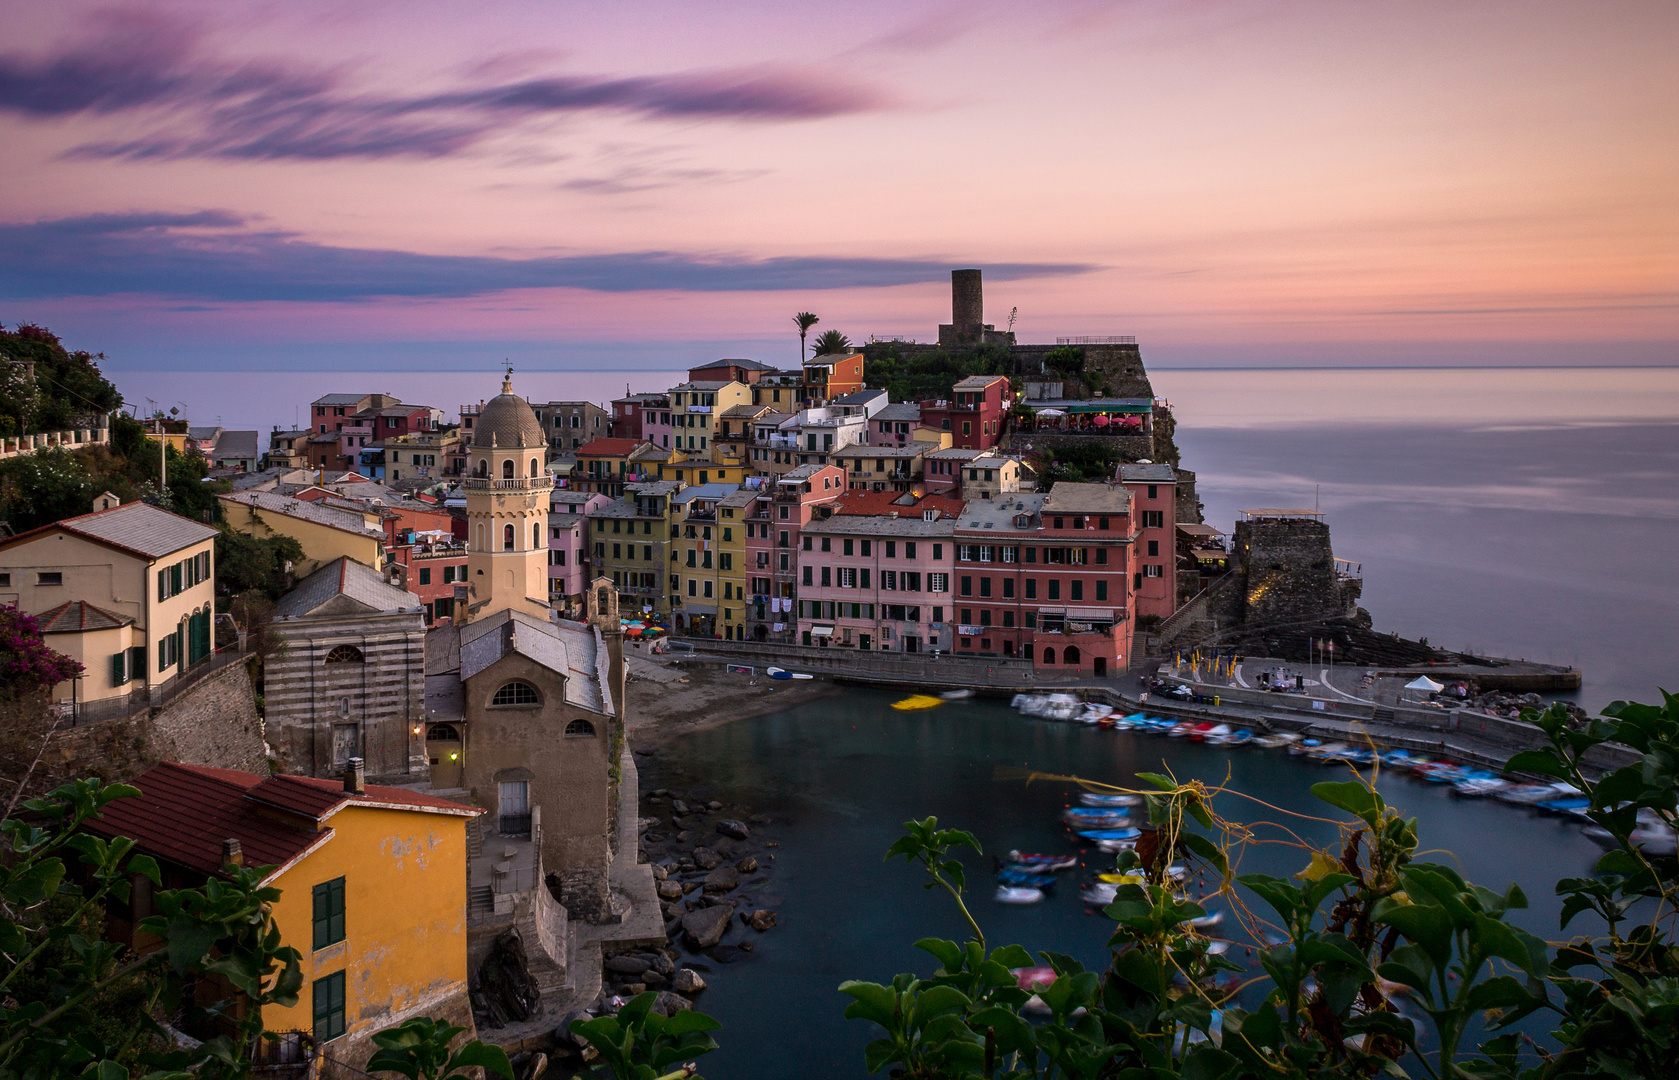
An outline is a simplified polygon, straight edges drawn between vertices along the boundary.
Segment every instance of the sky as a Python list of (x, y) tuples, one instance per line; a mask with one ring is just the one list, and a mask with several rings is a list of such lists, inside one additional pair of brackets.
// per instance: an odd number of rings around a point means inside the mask
[(506, 355), (531, 368), (672, 368), (723, 354), (795, 362), (794, 312), (808, 310), (850, 337), (932, 338), (949, 315), (949, 269), (983, 268), (988, 320), (1034, 342), (1067, 335), (1136, 334), (1151, 365), (1679, 364), (1679, 3), (1384, 3), (1197, 0), (1090, 3), (621, 3), (304, 0), (136, 5), (0, 0), (7, 31), (0, 48), (0, 323), (39, 322), (126, 370), (281, 366), (488, 367)]

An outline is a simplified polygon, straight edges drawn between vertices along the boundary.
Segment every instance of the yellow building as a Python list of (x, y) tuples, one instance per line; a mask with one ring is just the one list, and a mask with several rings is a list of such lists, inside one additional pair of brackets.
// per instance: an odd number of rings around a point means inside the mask
[(385, 462), (385, 484), (394, 484), (401, 479), (426, 478), (442, 479), (452, 448), (463, 441), (459, 429), (441, 432), (425, 431), (385, 439), (383, 443)]
[(685, 488), (671, 499), (674, 507), (671, 576), (677, 587), (671, 604), (676, 630), (700, 636), (737, 637), (744, 619), (745, 567), (745, 517), (757, 494), (736, 486), (713, 483)]
[[(371, 1053), (370, 1035), (414, 1016), (443, 1017), (471, 1029), (471, 1009), (467, 994), (467, 822), (483, 811), (406, 789), (365, 785), (356, 758), (342, 780), (276, 775), (264, 777), (232, 770), (168, 763), (156, 765), (133, 780), (143, 795), (115, 801), (84, 827), (102, 836), (128, 836), (160, 865), (164, 888), (196, 887), (225, 874), (228, 863), (272, 868), (263, 881), (283, 892), (272, 913), (283, 942), (300, 951), (304, 988), (295, 1007), (266, 1006), (262, 1021), (269, 1032), (308, 1034), (324, 1057), (359, 1068)], [(107, 932), (142, 953), (156, 947), (156, 939), (133, 928), (152, 912), (150, 883), (141, 882), (127, 905), (111, 904)], [(228, 988), (205, 979), (198, 993), (207, 1002), (226, 995)], [(214, 1030), (188, 1032), (201, 1039), (223, 1033)]]
[(741, 487), (718, 501), (719, 553), (722, 602), (721, 631), (725, 639), (746, 640), (747, 560), (745, 548), (746, 522), (760, 496), (760, 490)]
[(292, 569), (294, 577), (300, 579), (335, 559), (347, 557), (377, 570), (382, 568), (385, 536), (379, 511), (363, 508), (352, 508), (335, 500), (331, 506), (322, 500), (309, 501), (268, 491), (250, 490), (219, 497), (224, 521), (232, 528), (260, 538), (281, 535), (293, 537), (303, 549), (304, 561)]
[(747, 385), (738, 381), (686, 382), (672, 388), (669, 394), (673, 429), (673, 449), (708, 453), (716, 436), (724, 430), (722, 416), (734, 407), (751, 404), (751, 392)]
[(142, 502), (110, 506), (114, 496), (101, 496), (101, 504), (110, 507), (0, 540), (0, 601), (43, 618), (52, 626), (52, 647), (83, 662), (85, 675), (54, 687), (54, 700), (95, 702), (162, 687), (213, 654), (214, 544), (217, 530)]
[(672, 609), (672, 599), (679, 594), (680, 580), (676, 569), (681, 557), (675, 553), (682, 509), (674, 501), (682, 486), (674, 481), (656, 481), (628, 485), (623, 497), (589, 512), (586, 532), (594, 574), (611, 578), (619, 596), (619, 607), (625, 613), (667, 619)]
[(686, 485), (702, 486), (710, 484), (739, 485), (752, 471), (750, 465), (731, 452), (721, 451), (715, 445), (703, 451), (670, 451), (668, 461), (660, 467), (660, 477)]

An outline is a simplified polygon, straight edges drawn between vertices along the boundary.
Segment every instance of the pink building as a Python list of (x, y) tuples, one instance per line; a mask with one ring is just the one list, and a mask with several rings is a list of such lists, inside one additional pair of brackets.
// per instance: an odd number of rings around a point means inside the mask
[(1166, 619), (1175, 611), (1177, 594), (1175, 501), (1177, 481), (1175, 471), (1169, 464), (1143, 463), (1119, 465), (1117, 478), (1131, 494), (1135, 511), (1136, 545), (1131, 585), (1137, 616)]
[(952, 500), (893, 493), (859, 493), (847, 497), (832, 516), (814, 521), (804, 530), (799, 553), (798, 627), (800, 644), (844, 648), (914, 652), (952, 649), (952, 569), (955, 557), (953, 534), (961, 504)]
[(549, 601), (564, 613), (581, 606), (581, 599), (586, 583), (589, 579), (587, 561), (587, 514), (613, 501), (604, 495), (585, 491), (555, 489), (551, 497), (551, 509), (548, 516), (549, 556), (548, 561)]
[(646, 437), (644, 426), (648, 412), (668, 411), (668, 396), (663, 393), (640, 393), (613, 400), (609, 426), (608, 437), (643, 441)]
[(800, 466), (765, 484), (746, 516), (745, 555), (748, 603), (746, 610), (747, 632), (754, 641), (795, 641), (797, 621), (796, 609), (802, 532), (820, 513), (831, 513), (833, 503), (846, 492), (845, 471), (830, 465)]
[(1008, 378), (1000, 376), (970, 376), (954, 384), (950, 400), (923, 401), (920, 406), (921, 424), (952, 433), (954, 448), (988, 449), (997, 444), (1002, 433), (1002, 423), (1010, 403)]

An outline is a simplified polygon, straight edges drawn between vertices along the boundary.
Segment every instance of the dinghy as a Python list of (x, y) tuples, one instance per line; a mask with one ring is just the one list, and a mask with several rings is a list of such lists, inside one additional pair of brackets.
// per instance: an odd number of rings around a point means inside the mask
[(1005, 861), (1014, 865), (1040, 871), (1057, 871), (1071, 869), (1078, 865), (1078, 855), (1058, 855), (1020, 852), (1012, 849), (1007, 855)]
[(1056, 879), (1052, 873), (1035, 872), (1028, 869), (1012, 867), (1006, 867), (995, 874), (995, 879), (999, 884), (1017, 887), (1043, 888), (1053, 884)]
[(1077, 831), (1078, 836), (1095, 841), (1116, 840), (1123, 840), (1134, 841), (1141, 836), (1141, 829), (1134, 827), (1124, 828), (1092, 829)]
[(1129, 821), (1129, 810), (1124, 808), (1082, 807), (1068, 807), (1063, 812), (1063, 817), (1067, 822), (1084, 827), (1094, 827), (1112, 825), (1120, 825)]
[(813, 679), (813, 675), (805, 673), (797, 673), (778, 667), (772, 666), (766, 668), (766, 673), (772, 678), (782, 680), (794, 679), (803, 680)]
[(932, 708), (943, 704), (941, 698), (928, 695), (917, 694), (893, 703), (891, 707), (898, 711), (917, 711)]
[(937, 696), (944, 700), (959, 700), (969, 698), (974, 695), (974, 691), (970, 689), (955, 689), (942, 692)]
[(1138, 805), (1142, 802), (1142, 797), (1137, 795), (1082, 792), (1080, 796), (1080, 801), (1084, 806), (1096, 808), (1113, 808), (1132, 807)]
[(1001, 885), (997, 889), (994, 897), (997, 902), (1014, 905), (1027, 905), (1039, 903), (1045, 898), (1042, 889), (1027, 887), (1016, 887)]

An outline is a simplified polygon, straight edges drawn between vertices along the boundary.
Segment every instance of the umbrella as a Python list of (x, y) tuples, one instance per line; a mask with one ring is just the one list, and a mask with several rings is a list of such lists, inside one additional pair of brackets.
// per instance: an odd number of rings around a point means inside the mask
[(1094, 417), (1093, 424), (1098, 427), (1103, 427), (1108, 426), (1111, 422), (1108, 416), (1099, 414)]
[(642, 628), (637, 626), (633, 626), (625, 631), (626, 636), (634, 637), (641, 636), (644, 632)]
[(1064, 418), (1067, 414), (1063, 411), (1051, 408), (1040, 410), (1035, 414), (1040, 418)]

